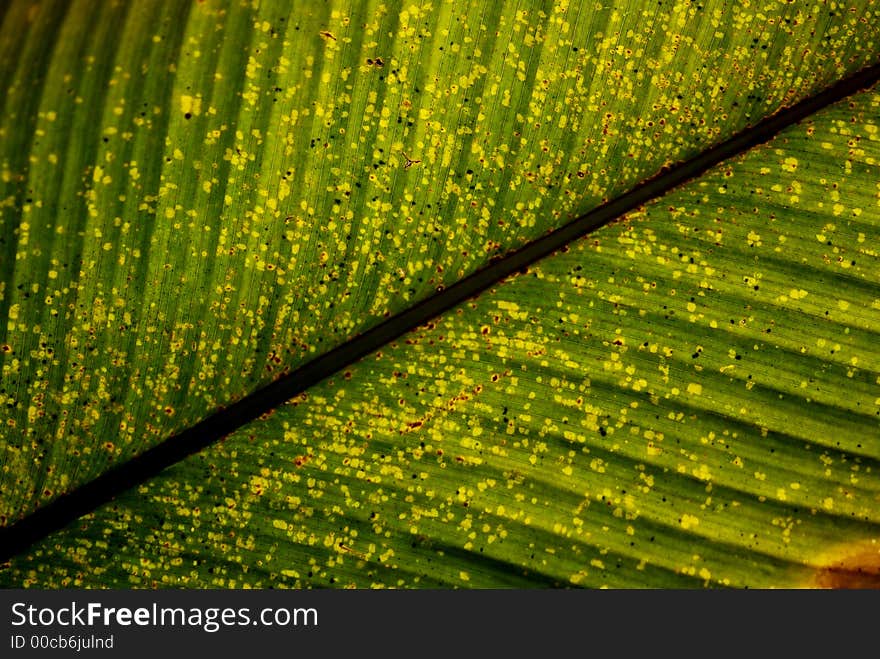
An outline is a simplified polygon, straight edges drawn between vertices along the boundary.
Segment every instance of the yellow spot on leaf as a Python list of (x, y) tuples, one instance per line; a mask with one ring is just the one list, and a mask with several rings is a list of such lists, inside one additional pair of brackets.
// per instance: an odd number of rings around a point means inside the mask
[(201, 112), (201, 98), (197, 96), (195, 97), (188, 95), (182, 95), (180, 99), (181, 110), (184, 114), (199, 115)]
[(683, 514), (680, 520), (680, 525), (683, 529), (687, 530), (699, 524), (699, 519), (693, 515), (687, 514)]

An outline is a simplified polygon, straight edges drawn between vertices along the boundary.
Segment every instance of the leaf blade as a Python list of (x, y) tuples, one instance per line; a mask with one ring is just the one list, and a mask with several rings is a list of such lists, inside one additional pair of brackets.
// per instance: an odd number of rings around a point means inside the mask
[[(727, 24), (680, 7), (647, 11), (639, 5), (592, 11), (536, 3), (510, 18), (495, 4), (474, 3), (467, 12), (439, 3), (428, 17), (397, 3), (389, 10), (376, 4), (283, 10), (282, 2), (253, 7), (173, 3), (131, 8), (44, 5), (33, 12), (20, 1), (3, 16), (4, 69), (12, 83), (4, 110), (2, 231), (16, 237), (2, 248), (4, 292), (0, 307), (5, 382), (2, 451), (11, 469), (3, 471), (3, 525), (123, 462), (295, 366), (405, 306), (479, 266), (494, 250), (512, 248), (694, 150), (875, 59), (876, 30), (853, 15), (759, 15), (736, 7)], [(362, 178), (350, 189), (361, 235), (356, 250), (320, 237), (321, 218), (342, 214), (341, 190)], [(336, 172), (330, 140), (317, 140), (322, 114), (333, 127), (377, 136), (355, 145), (355, 166)], [(425, 212), (445, 208), (448, 219), (400, 236), (395, 233), (410, 211), (384, 216), (411, 193)], [(664, 126), (665, 147), (631, 138), (653, 114), (657, 124), (675, 114), (694, 118), (691, 136)], [(288, 169), (281, 144), (293, 134), (291, 159), (299, 169), (293, 191), (282, 199)], [(750, 94), (738, 94), (733, 71), (745, 67), (759, 79)], [(467, 110), (464, 94), (469, 85), (482, 93), (489, 112)], [(410, 103), (413, 126), (382, 126)], [(771, 58), (766, 52), (785, 55), (806, 44), (804, 58)], [(681, 35), (700, 58), (669, 44)], [(720, 44), (739, 54), (737, 60), (715, 55)], [(395, 52), (387, 65), (375, 66), (385, 47)], [(281, 276), (275, 252), (287, 259), (288, 274)], [(492, 194), (468, 199), (471, 184)], [(47, 130), (48, 139), (36, 147), (37, 130)], [(454, 247), (431, 245), (438, 234)], [(270, 216), (267, 240), (258, 225)], [(674, 99), (665, 91), (674, 83), (680, 92)], [(542, 106), (553, 103), (549, 122)], [(136, 85), (146, 69), (148, 85)]]
[[(204, 452), (16, 560), (6, 578), (31, 585), (280, 586), (488, 586), (502, 584), (618, 586), (855, 586), (875, 583), (880, 508), (877, 380), (880, 371), (877, 257), (866, 237), (880, 222), (873, 192), (864, 182), (876, 181), (880, 142), (876, 135), (877, 89), (854, 97), (622, 220), (432, 323)], [(123, 565), (105, 565), (103, 554), (121, 555)], [(813, 176), (793, 186), (807, 162)], [(853, 315), (838, 302), (865, 305)], [(845, 212), (836, 208), (833, 192), (839, 188)], [(91, 578), (93, 560), (108, 571)], [(144, 544), (153, 550), (141, 564)], [(764, 197), (756, 214), (754, 196)]]

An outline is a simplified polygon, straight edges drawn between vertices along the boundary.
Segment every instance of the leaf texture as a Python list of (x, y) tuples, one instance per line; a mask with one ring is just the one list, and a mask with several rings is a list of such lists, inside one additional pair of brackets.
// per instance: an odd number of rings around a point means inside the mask
[(877, 60), (877, 29), (870, 3), (856, 11), (818, 4), (808, 10), (783, 4), (762, 8), (708, 2), (701, 5), (524, 2), (514, 11), (492, 2), (414, 4), (395, 2), (282, 3), (88, 2), (6, 2), (0, 12), (0, 89), (5, 90), (0, 125), (0, 485), (0, 526), (5, 526), (143, 451), (461, 277), (674, 163)]
[(875, 245), (880, 226), (880, 93), (875, 89), (851, 97), (564, 250), (378, 352), (212, 447), (48, 538), (1, 573), (5, 582), (42, 587), (277, 587), (281, 586), (430, 587), (554, 586), (664, 587), (877, 586), (880, 575), (880, 266)]

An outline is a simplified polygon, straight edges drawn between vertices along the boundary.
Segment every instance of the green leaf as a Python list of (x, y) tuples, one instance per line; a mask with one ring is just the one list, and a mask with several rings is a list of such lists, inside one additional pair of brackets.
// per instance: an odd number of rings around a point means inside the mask
[[(747, 9), (531, 6), (523, 16), (476, 2), (427, 8), (375, 5), (297, 9), (161, 5), (7, 7), (0, 34), (0, 82), (9, 90), (0, 126), (0, 236), (0, 306), (4, 404), (0, 512), (6, 525), (100, 474), (482, 266), (493, 255), (519, 246), (785, 106), (876, 60), (876, 30), (853, 14)], [(19, 555), (0, 574), (2, 583), (45, 586), (438, 585), (740, 586), (852, 584), (850, 572), (877, 570), (880, 281), (872, 237), (877, 235), (877, 94), (856, 96), (538, 265), (356, 365)]]

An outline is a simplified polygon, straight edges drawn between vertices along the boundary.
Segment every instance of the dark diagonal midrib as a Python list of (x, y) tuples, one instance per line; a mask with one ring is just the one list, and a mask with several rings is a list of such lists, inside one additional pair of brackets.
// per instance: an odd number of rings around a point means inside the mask
[(784, 128), (812, 115), (823, 108), (880, 80), (880, 64), (875, 64), (811, 97), (766, 119), (692, 158), (663, 172), (611, 201), (492, 263), (480, 270), (306, 364), (275, 382), (220, 410), (190, 428), (67, 494), (0, 531), (0, 562), (6, 562), (36, 542), (111, 500), (116, 496), (156, 475), (164, 469), (208, 447), (245, 424), (280, 405), (324, 379), (397, 338), (575, 240), (700, 175), (721, 162), (769, 140)]

